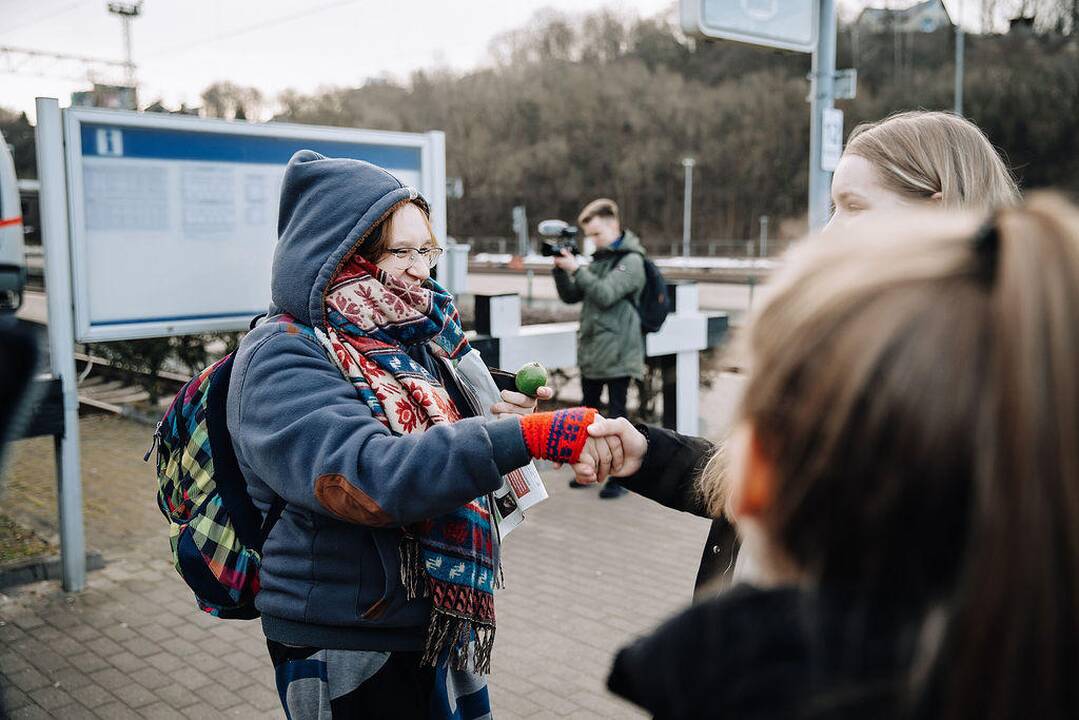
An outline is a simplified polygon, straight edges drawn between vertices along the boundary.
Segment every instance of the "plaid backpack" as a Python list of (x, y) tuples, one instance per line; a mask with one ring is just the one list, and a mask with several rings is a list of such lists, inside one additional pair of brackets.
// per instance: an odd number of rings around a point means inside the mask
[[(284, 508), (284, 501), (276, 497), (264, 521), (250, 498), (236, 458), (226, 422), (226, 404), (234, 355), (228, 355), (187, 382), (174, 399), (154, 432), (154, 442), (157, 447), (158, 506), (168, 520), (174, 566), (189, 587), (194, 591), (199, 608), (216, 617), (250, 619), (259, 615), (253, 604), (258, 590), (262, 543)], [(154, 445), (143, 459), (148, 461)]]

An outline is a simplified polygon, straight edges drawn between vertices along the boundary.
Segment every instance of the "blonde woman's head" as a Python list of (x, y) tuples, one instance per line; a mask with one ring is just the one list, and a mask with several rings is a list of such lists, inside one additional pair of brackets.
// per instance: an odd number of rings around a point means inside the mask
[(933, 204), (948, 208), (986, 209), (1014, 204), (1019, 200), (1018, 188), (1006, 165), (980, 129), (968, 120), (949, 113), (916, 111), (897, 114), (877, 122), (859, 124), (850, 134), (847, 146), (833, 177), (832, 195), (835, 208), (833, 223), (841, 223), (868, 211), (892, 211)]
[(948, 623), (938, 652), (942, 703), (940, 718), (1079, 717), (1073, 677), (1079, 661), (1079, 481), (1079, 210), (1055, 196), (1035, 196), (1025, 203), (987, 212), (908, 211), (898, 216), (869, 214), (801, 244), (789, 254), (748, 324), (749, 372), (736, 431), (725, 446), (726, 462), (712, 462), (701, 481), (712, 503), (725, 501), (755, 559), (763, 558), (780, 579), (842, 591), (867, 607), (922, 617), (935, 607), (944, 611)]

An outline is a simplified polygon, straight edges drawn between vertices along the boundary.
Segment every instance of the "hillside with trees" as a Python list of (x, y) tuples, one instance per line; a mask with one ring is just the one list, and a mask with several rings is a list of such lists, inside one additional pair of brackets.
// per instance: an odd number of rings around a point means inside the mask
[[(667, 16), (637, 20), (610, 10), (575, 17), (548, 10), (539, 12), (525, 27), (494, 39), (488, 63), (470, 72), (423, 70), (403, 80), (373, 79), (357, 87), (328, 88), (311, 94), (288, 91), (272, 101), (255, 88), (217, 82), (203, 93), (203, 115), (243, 119), (269, 116), (284, 121), (406, 131), (445, 130), (448, 175), (463, 179), (464, 198), (449, 200), (449, 230), (456, 237), (510, 236), (511, 207), (524, 203), (530, 218), (573, 217), (584, 202), (601, 194), (619, 199), (628, 222), (657, 251), (681, 237), (684, 156), (696, 158), (692, 227), (697, 240), (750, 238), (758, 233), (758, 216), (769, 215), (775, 229), (784, 218), (789, 235), (803, 228), (807, 186), (809, 57), (729, 44), (687, 40)], [(1006, 34), (967, 35), (965, 110), (1005, 156), (1025, 189), (1054, 186), (1079, 196), (1079, 33), (1073, 29), (1079, 0), (1025, 0), (1035, 18), (1015, 23)], [(953, 101), (954, 37), (950, 28), (930, 33), (868, 33), (851, 20), (840, 29), (837, 67), (859, 70), (858, 98), (836, 103), (845, 111), (847, 132), (857, 123), (907, 109), (951, 109)], [(20, 175), (33, 176), (32, 130), (24, 117), (0, 111), (0, 128), (15, 146)]]
[[(528, 27), (499, 38), (491, 46), (491, 65), (465, 74), (417, 72), (405, 83), (372, 80), (361, 87), (329, 89), (315, 94), (284, 93), (278, 120), (412, 131), (439, 128), (447, 133), (447, 174), (463, 178), (466, 196), (449, 204), (449, 231), (458, 236), (508, 235), (511, 206), (525, 203), (531, 217), (573, 217), (583, 201), (603, 194), (619, 199), (629, 223), (660, 248), (681, 235), (683, 156), (697, 158), (693, 202), (695, 238), (746, 238), (756, 235), (758, 217), (797, 218), (805, 212), (809, 123), (808, 86), (809, 58), (736, 45), (687, 41), (666, 19), (627, 20), (608, 10), (576, 19), (550, 12), (538, 15)], [(1059, 27), (1037, 30), (1032, 23), (1019, 23), (1006, 35), (967, 35), (965, 110), (1006, 157), (1024, 188), (1055, 186), (1079, 195), (1079, 33), (1064, 34)], [(846, 113), (846, 128), (904, 109), (952, 109), (954, 37), (950, 30), (904, 34), (866, 34), (850, 23), (840, 30), (837, 66), (858, 68), (858, 98), (837, 103)]]

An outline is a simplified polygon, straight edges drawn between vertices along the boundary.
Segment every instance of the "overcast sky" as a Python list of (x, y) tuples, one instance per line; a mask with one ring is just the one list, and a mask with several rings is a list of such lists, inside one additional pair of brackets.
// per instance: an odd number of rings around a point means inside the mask
[[(472, 0), (160, 0), (145, 0), (141, 16), (132, 22), (133, 53), (143, 105), (161, 97), (169, 105), (200, 104), (199, 95), (206, 86), (220, 79), (257, 87), (271, 98), (286, 87), (308, 92), (324, 85), (356, 85), (373, 76), (405, 77), (416, 68), (441, 67), (464, 71), (486, 62), (488, 45), (497, 34), (524, 26), (537, 10), (547, 7), (577, 13), (608, 6), (632, 16), (649, 17), (675, 8), (673, 0)], [(106, 0), (0, 0), (0, 46), (119, 60), (124, 57), (120, 19), (108, 13)], [(72, 91), (90, 87), (86, 79), (51, 77), (59, 71), (83, 72), (76, 64), (52, 65), (37, 59), (14, 73), (0, 57), (0, 106), (32, 112), (36, 95), (58, 97), (65, 106)], [(846, 13), (862, 3), (857, 0), (840, 0)], [(909, 0), (894, 0), (893, 6), (909, 5)]]

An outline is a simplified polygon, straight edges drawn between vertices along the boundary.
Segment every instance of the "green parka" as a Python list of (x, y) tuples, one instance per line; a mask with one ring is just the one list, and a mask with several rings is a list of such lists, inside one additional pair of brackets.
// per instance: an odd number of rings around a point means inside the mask
[(644, 340), (636, 307), (640, 293), (645, 286), (644, 249), (636, 235), (626, 230), (617, 250), (601, 249), (596, 252), (590, 265), (583, 265), (572, 275), (558, 268), (553, 271), (559, 297), (566, 303), (583, 302), (578, 333), (578, 365), (583, 378), (597, 380), (623, 377), (642, 378), (644, 371)]

